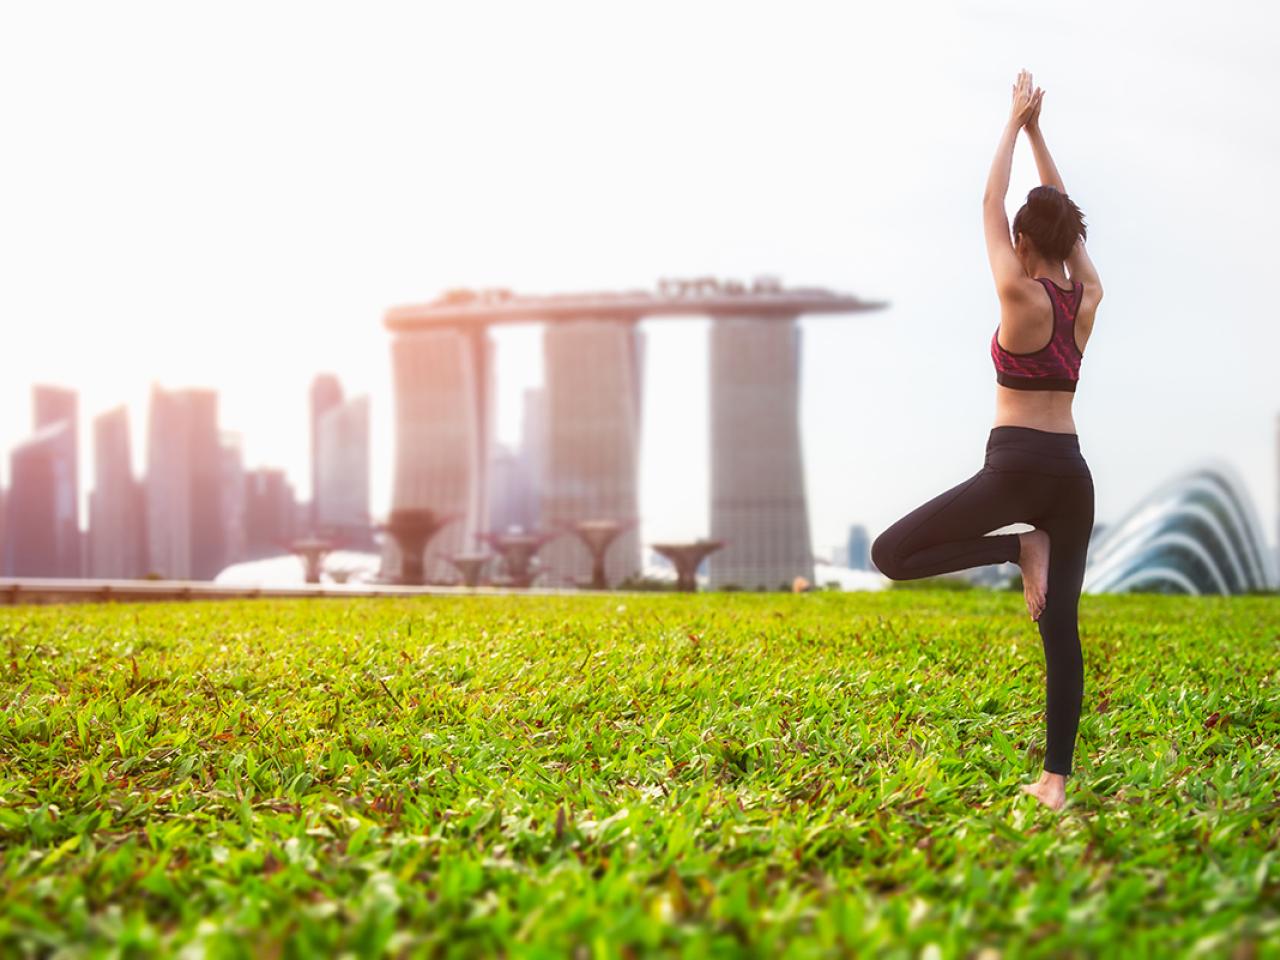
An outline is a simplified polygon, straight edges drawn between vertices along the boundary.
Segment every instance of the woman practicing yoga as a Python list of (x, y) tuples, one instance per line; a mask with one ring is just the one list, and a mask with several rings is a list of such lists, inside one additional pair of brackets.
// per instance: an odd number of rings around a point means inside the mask
[[(990, 171), (983, 202), (986, 245), (1002, 312), (990, 346), (997, 380), (995, 422), (988, 436), (984, 465), (975, 475), (922, 504), (882, 532), (872, 546), (872, 558), (882, 573), (895, 580), (915, 579), (987, 564), (1015, 561), (1021, 568), (1027, 610), (1040, 629), (1046, 665), (1046, 753), (1041, 780), (1021, 787), (1055, 811), (1065, 803), (1065, 778), (1070, 774), (1083, 694), (1083, 664), (1076, 615), (1094, 517), (1094, 487), (1072, 420), (1072, 403), (1083, 351), (1091, 333), (1103, 288), (1085, 249), (1086, 226), (1079, 208), (1070, 200), (1038, 126), (1043, 91), (1032, 87), (1030, 74), (1023, 70), (1014, 84), (1012, 110)], [(1004, 204), (1018, 129), (1026, 129), (1042, 184), (1030, 191), (1010, 230)], [(1030, 532), (985, 535), (1014, 522), (1034, 526)]]

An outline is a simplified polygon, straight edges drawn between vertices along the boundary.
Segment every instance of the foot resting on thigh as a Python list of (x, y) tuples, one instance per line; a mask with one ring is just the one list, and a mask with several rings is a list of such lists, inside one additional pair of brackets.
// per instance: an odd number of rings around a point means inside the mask
[(1018, 561), (1022, 574), (1026, 606), (1033, 620), (1037, 620), (1043, 611), (1046, 599), (1050, 545), (1049, 535), (1044, 530), (1036, 529), (1029, 532), (1019, 534), (1020, 546), (1020, 555)]
[(1065, 776), (1044, 771), (1039, 782), (1032, 784), (1021, 784), (1023, 791), (1035, 797), (1052, 810), (1060, 810), (1065, 802)]

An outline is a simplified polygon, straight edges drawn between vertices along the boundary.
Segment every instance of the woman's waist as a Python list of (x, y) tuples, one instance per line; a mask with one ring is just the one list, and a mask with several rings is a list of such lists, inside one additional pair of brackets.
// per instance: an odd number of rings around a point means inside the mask
[(1074, 433), (1048, 431), (1019, 425), (997, 425), (991, 429), (986, 446), (985, 466), (995, 470), (1046, 473), (1063, 476), (1090, 476), (1089, 467), (1082, 453), (1078, 435)]
[(1053, 429), (1043, 426), (1032, 426), (1025, 424), (997, 424), (991, 427), (988, 437), (988, 447), (1000, 444), (1032, 444), (1042, 449), (1059, 451), (1080, 450), (1079, 435), (1072, 429)]
[(1021, 390), (1013, 389), (997, 384), (993, 423), (997, 426), (1015, 425), (1052, 433), (1074, 434), (1076, 430), (1072, 411), (1075, 394), (1069, 391), (1049, 390)]
[(1041, 434), (1076, 437), (1077, 432), (1075, 422), (1069, 407), (1053, 409), (1029, 410), (1010, 410), (997, 405), (992, 429), (1000, 429), (1006, 427), (1015, 427)]

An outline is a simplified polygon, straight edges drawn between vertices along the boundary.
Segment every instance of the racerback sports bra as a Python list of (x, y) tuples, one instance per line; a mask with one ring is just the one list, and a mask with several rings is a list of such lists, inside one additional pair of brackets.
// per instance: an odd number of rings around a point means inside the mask
[(1074, 334), (1075, 320), (1082, 298), (1083, 282), (1073, 282), (1072, 291), (1065, 291), (1049, 278), (1036, 278), (1049, 294), (1053, 308), (1053, 329), (1050, 339), (1042, 348), (1026, 353), (1009, 352), (998, 343), (999, 324), (992, 336), (990, 350), (998, 383), (1014, 389), (1075, 391), (1083, 352), (1077, 348)]

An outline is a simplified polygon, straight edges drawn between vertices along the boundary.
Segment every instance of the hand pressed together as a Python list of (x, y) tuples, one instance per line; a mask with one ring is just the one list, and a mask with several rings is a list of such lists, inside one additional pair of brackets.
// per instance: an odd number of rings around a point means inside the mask
[(1022, 69), (1013, 85), (1010, 122), (1019, 127), (1027, 126), (1033, 130), (1038, 123), (1039, 112), (1043, 91), (1040, 87), (1032, 87), (1032, 76), (1027, 70)]

